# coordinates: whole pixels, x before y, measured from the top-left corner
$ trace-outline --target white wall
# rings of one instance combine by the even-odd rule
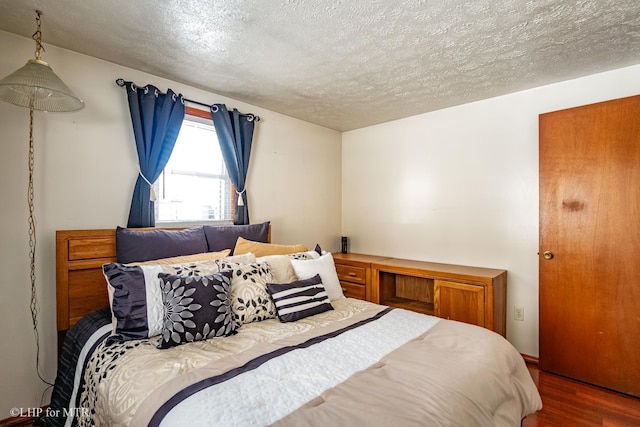
[[[142,85],[151,83],[163,90],[171,88],[189,98],[208,103],[225,103],[242,111],[258,114],[262,119],[256,130],[247,186],[250,199],[251,222],[272,221],[272,240],[278,243],[303,243],[312,247],[317,243],[328,248],[335,247],[340,234],[341,188],[341,136],[338,132],[147,74],[47,45],[43,58],[87,105],[83,110],[73,113],[35,113],[35,198],[37,225],[37,282],[40,311],[41,363],[44,378],[53,383],[56,366],[55,287],[55,231],[61,229],[110,228],[126,224],[133,185],[138,171],[136,155],[125,92],[114,83],[119,76]],[[0,301],[0,323],[4,328],[0,343],[0,419],[10,417],[10,408],[39,406],[49,401],[49,393],[42,399],[44,387],[35,374],[35,343],[29,311],[30,291],[28,268],[28,235],[26,195],[27,182],[28,110],[0,101],[0,264],[2,297]],[[0,31],[0,79],[24,65],[34,52],[33,40]]]
[[[52,114],[36,112],[35,142],[36,146],[35,200],[38,229],[38,297],[40,302],[41,362],[46,380],[53,381],[56,368],[54,235],[57,229],[109,228],[125,224],[137,165],[124,90],[113,83],[118,77],[171,89],[203,102],[220,102],[263,117],[257,128],[248,181],[252,222],[273,221],[273,242],[316,244],[334,250],[340,234],[351,236],[351,251],[416,259],[504,268],[509,271],[508,306],[508,337],[522,353],[537,355],[538,236],[537,121],[541,113],[640,93],[640,65],[344,133],[337,132],[184,85],[47,45],[43,57],[88,105],[81,112]],[[0,350],[0,419],[8,417],[10,408],[38,406],[49,401],[35,373],[35,347],[29,312],[29,297],[26,190],[27,172],[28,110],[0,102],[0,264],[1,278],[0,321],[4,327]],[[0,31],[0,78],[22,66],[33,52],[33,41]],[[513,305],[525,307],[525,322],[512,321]]]
[[[640,65],[626,68],[438,111],[344,133],[342,159],[342,232],[351,238],[351,251],[438,262],[508,269],[507,337],[522,353],[538,356],[538,114],[640,93]],[[524,306],[525,321],[513,321],[514,306]]]

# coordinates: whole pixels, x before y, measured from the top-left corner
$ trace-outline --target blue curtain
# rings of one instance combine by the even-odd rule
[[[151,198],[151,186],[158,178],[168,161],[176,141],[184,116],[184,103],[181,95],[177,95],[171,90],[164,94],[151,84],[141,88],[130,82],[125,83],[132,122],[138,157],[140,172],[135,184],[127,227],[151,227],[155,226],[154,202]]]
[[[249,216],[248,201],[245,184],[249,163],[256,116],[240,114],[236,108],[229,112],[224,104],[213,104],[211,108],[213,121],[227,170],[231,180],[237,191],[237,197],[234,218],[234,224],[239,225],[249,224]]]

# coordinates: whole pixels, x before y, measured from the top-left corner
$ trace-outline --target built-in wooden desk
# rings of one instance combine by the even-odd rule
[[[453,320],[457,320],[485,327],[506,337],[506,297],[507,271],[503,270],[391,258],[371,263],[372,279],[371,302],[402,308]]]
[[[376,303],[405,309],[482,326],[506,336],[506,296],[507,274],[505,270],[418,261],[354,253],[337,253],[333,255],[337,271],[345,296],[362,299]]]

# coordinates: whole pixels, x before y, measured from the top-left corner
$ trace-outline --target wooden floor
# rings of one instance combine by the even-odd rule
[[[543,400],[543,409],[525,419],[522,425],[524,427],[543,426],[554,426],[587,427],[595,426],[612,427],[640,427],[640,399],[621,394],[541,371],[535,365],[527,364],[529,370],[537,386]]]

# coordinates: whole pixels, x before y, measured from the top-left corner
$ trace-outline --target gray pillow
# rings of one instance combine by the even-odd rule
[[[164,258],[201,253],[207,252],[207,241],[203,226],[179,230],[156,230],[142,231],[128,228],[116,227],[116,251],[117,261],[121,263],[140,262]]]
[[[204,231],[206,238],[209,252],[217,252],[226,249],[232,249],[232,255],[238,237],[257,242],[268,243],[269,221],[263,223],[246,225],[218,226],[204,226]]]

